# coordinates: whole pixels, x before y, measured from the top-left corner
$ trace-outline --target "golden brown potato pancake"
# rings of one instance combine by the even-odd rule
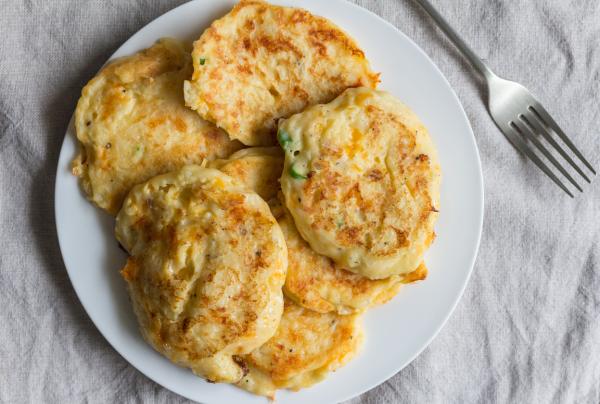
[[[282,287],[287,269],[287,251],[281,231],[265,202],[242,183],[217,170],[191,165],[174,172],[162,175],[134,187],[127,197],[117,217],[116,237],[131,256],[122,271],[143,336],[156,350],[174,362],[211,381],[235,383],[246,373],[237,356],[250,353],[271,338],[278,327],[283,308]]]
[[[330,101],[348,87],[366,86],[375,87],[379,77],[371,70],[363,52],[351,37],[327,19],[314,15],[303,9],[275,6],[262,1],[242,0],[227,15],[215,21],[194,44],[193,53],[194,73],[191,80],[185,83],[185,102],[201,116],[227,131],[232,139],[237,139],[247,145],[275,145],[275,133],[278,119],[301,111],[308,105]]]
[[[333,313],[319,313],[306,309],[286,300],[283,316],[276,334],[262,346],[242,358],[249,371],[237,384],[248,391],[273,398],[276,390],[285,388],[295,390],[308,387],[324,379],[328,373],[341,367],[357,354],[362,343],[363,335],[359,315],[349,315],[343,316]]]
[[[293,217],[298,231],[314,250],[333,259],[338,266],[372,279],[379,279],[412,272],[422,263],[424,253],[432,241],[439,207],[440,169],[435,148],[426,129],[414,113],[389,93],[363,88],[349,89],[329,104],[314,106],[280,123],[278,136],[285,149],[285,163],[281,183],[286,205]]]
[[[73,162],[73,173],[79,177],[83,188],[89,199],[101,208],[116,215],[124,198],[133,185],[143,182],[152,177],[181,167],[186,164],[199,163],[206,159],[224,158],[242,146],[238,142],[229,141],[228,135],[184,106],[182,82],[192,75],[192,66],[189,51],[181,42],[171,39],[161,39],[155,45],[131,56],[119,59],[104,67],[84,88],[75,112],[75,127],[80,146],[80,152]]]

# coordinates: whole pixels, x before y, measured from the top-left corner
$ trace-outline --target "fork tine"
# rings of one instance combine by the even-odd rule
[[[511,143],[520,151],[528,157],[557,185],[566,193],[572,198],[574,198],[573,194],[569,190],[539,158],[520,138],[519,132],[511,126],[509,125],[503,132]]]
[[[512,122],[512,126],[524,136],[532,142],[541,152],[561,173],[564,176],[581,192],[583,192],[583,190],[579,185],[572,177],[560,164],[555,158],[537,138],[530,128],[523,122],[518,123],[516,122]],[[524,116],[520,114],[519,119],[523,121]]]
[[[521,118],[523,120],[536,131],[544,137],[559,153],[589,184],[591,182],[588,177],[572,159],[556,141],[551,135],[546,128],[544,128],[537,117],[533,112],[529,111],[527,115],[522,115]]]
[[[541,104],[537,103],[536,107],[530,106],[529,108],[537,117],[544,124],[558,134],[561,139],[572,151],[586,166],[594,175],[596,175],[596,171],[591,165],[583,156],[567,136],[550,115]]]

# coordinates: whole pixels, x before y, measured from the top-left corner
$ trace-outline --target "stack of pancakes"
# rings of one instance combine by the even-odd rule
[[[278,388],[301,389],[319,381],[357,354],[362,338],[360,316],[369,308],[393,298],[403,284],[426,278],[423,254],[434,239],[433,225],[438,215],[440,172],[435,149],[424,126],[408,108],[390,94],[375,89],[379,79],[352,38],[329,21],[301,9],[273,6],[261,1],[243,0],[221,19],[215,21],[191,47],[172,39],[163,39],[144,51],[110,63],[84,87],[76,110],[75,125],[81,147],[72,167],[90,201],[116,217],[116,237],[130,255],[122,271],[144,339],[167,358],[212,382],[232,383],[257,394],[273,397]]]

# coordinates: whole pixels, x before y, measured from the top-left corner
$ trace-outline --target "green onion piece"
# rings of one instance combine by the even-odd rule
[[[282,129],[279,129],[277,133],[277,138],[279,143],[282,148],[286,148],[292,141],[291,137],[290,136],[287,132]]]
[[[206,61],[206,58],[200,58],[199,60],[199,64],[202,65],[204,65]]]
[[[294,165],[291,165],[289,169],[289,174],[295,179],[301,179],[306,180],[308,177],[296,171]]]

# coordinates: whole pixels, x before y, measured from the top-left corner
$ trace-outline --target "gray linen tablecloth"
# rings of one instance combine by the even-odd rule
[[[434,342],[411,364],[386,383],[351,401],[355,403],[466,403],[489,402],[540,403],[555,402],[600,403],[600,184],[598,180],[572,201],[529,162],[518,156],[492,123],[482,102],[482,89],[473,78],[470,69],[412,0],[361,0],[361,4],[397,26],[426,51],[445,74],[461,100],[475,132],[484,171],[486,200],[483,238],[474,273],[458,308]],[[178,5],[182,1],[5,1],[0,2],[0,402],[74,402],[182,402],[186,401],[149,380],[119,356],[94,327],[75,296],[62,262],[55,232],[53,190],[58,151],[81,89],[116,48],[149,21]],[[440,10],[499,74],[520,81],[534,91],[595,165],[600,167],[600,2],[594,0],[565,1],[561,0],[435,0]]]

